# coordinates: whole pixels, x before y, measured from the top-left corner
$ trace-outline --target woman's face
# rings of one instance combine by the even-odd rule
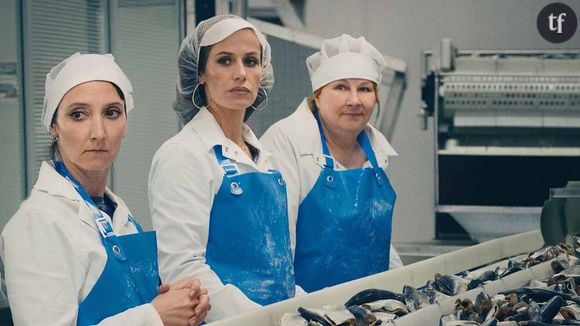
[[[220,42],[213,45],[209,51],[204,73],[200,77],[200,81],[204,84],[208,105],[212,110],[244,110],[253,104],[256,98],[262,73],[261,60],[261,46],[257,37],[252,29],[242,29],[232,34]]]
[[[373,82],[363,79],[342,79],[330,83],[321,88],[319,94],[314,99],[324,126],[332,131],[343,133],[358,135],[370,119],[377,97],[376,88]]]
[[[56,119],[51,132],[58,136],[58,150],[63,161],[68,168],[80,169],[85,172],[102,172],[107,171],[118,154],[125,132],[127,119],[124,107],[124,102],[111,82],[99,81],[91,81],[76,86],[67,92],[63,98],[56,112]]]

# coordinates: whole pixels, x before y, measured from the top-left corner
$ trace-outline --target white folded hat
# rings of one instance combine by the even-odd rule
[[[379,85],[381,80],[382,72],[385,67],[385,61],[383,55],[371,44],[364,37],[354,38],[348,34],[344,34],[339,37],[328,39],[323,41],[320,51],[308,57],[306,62],[311,79],[312,88],[313,92],[331,82],[342,79],[352,78],[369,80]]]

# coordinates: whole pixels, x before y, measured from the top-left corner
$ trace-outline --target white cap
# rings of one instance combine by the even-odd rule
[[[128,78],[115,61],[113,55],[109,54],[84,54],[76,53],[52,68],[46,77],[44,103],[43,102],[42,122],[46,129],[50,132],[50,125],[54,115],[62,99],[67,92],[74,87],[80,84],[91,81],[107,81],[113,83],[120,89],[124,96],[126,110],[128,112],[134,107],[132,93],[132,86]]]
[[[342,36],[330,39],[324,40],[320,51],[308,57],[306,62],[311,79],[312,88],[313,92],[322,87],[336,80],[352,78],[369,80],[379,85],[381,80],[382,72],[385,68],[386,64],[383,56],[378,50],[363,37],[355,38],[344,33]]]
[[[212,26],[204,33],[199,45],[200,47],[212,45],[218,43],[232,34],[242,29],[248,28],[253,30],[257,36],[262,47],[264,47],[266,42],[264,36],[251,24],[245,20],[237,17],[233,17],[224,19],[216,23]]]

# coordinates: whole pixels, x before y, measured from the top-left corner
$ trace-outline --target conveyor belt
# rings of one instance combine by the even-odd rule
[[[328,288],[261,308],[257,311],[208,324],[214,326],[241,325],[269,326],[274,325],[279,325],[281,317],[284,313],[295,313],[299,307],[319,307],[323,304],[336,305],[342,304],[357,292],[369,288],[380,288],[400,292],[405,284],[417,287],[424,285],[427,281],[433,278],[434,273],[452,274],[500,261],[508,257],[537,250],[542,247],[544,243],[540,231],[532,231],[486,242],[425,260],[394,270],[381,273]],[[542,276],[545,272],[543,268],[537,267],[523,273],[503,279],[490,285],[488,291],[495,292],[520,286],[526,277],[533,277],[532,273]],[[431,321],[433,325],[438,325],[440,316],[446,306],[433,305],[417,313],[416,318],[433,318],[437,314],[436,321]],[[408,324],[401,318],[401,325],[429,325],[411,319],[414,323]]]

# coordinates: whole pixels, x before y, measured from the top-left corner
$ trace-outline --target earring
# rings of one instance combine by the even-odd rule
[[[197,109],[201,109],[203,105],[201,106],[196,103],[196,93],[200,85],[204,85],[200,83],[197,83],[193,91],[192,96],[192,102],[195,108],[196,107]]]
[[[262,90],[264,94],[265,98],[265,101],[260,102],[265,104],[258,108],[254,107],[253,104],[250,107],[256,111],[261,111],[265,109],[269,102],[269,100],[268,95],[265,89],[261,86],[259,86],[258,95],[259,97],[260,93],[260,90]]]
[[[52,134],[51,133],[50,138],[52,142],[57,142],[59,140],[59,136],[56,134]]]

